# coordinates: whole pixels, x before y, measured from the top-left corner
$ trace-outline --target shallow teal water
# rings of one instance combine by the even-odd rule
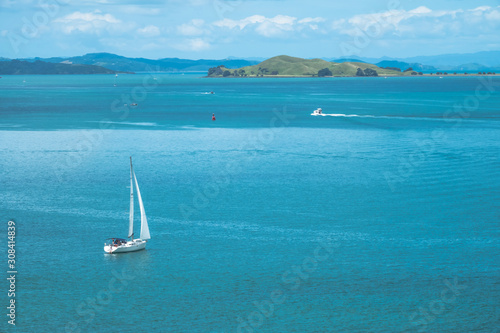
[[[499,264],[499,184],[500,79],[456,78],[240,79],[205,79],[194,75],[140,74],[113,76],[7,76],[0,79],[0,155],[2,220],[15,219],[17,224],[18,294],[17,330],[21,332],[99,332],[120,331],[207,332],[494,332],[499,326],[500,273]],[[129,163],[131,154],[148,215],[152,237],[146,251],[123,255],[104,255],[102,247],[105,238],[127,236]],[[334,116],[314,117],[309,114],[317,107]],[[4,317],[1,328],[9,328]],[[213,112],[218,121],[210,121]]]

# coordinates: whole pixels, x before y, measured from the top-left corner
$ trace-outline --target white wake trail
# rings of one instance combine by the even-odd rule
[[[311,113],[311,115],[316,116],[322,116],[341,117],[353,117],[372,118],[387,118],[383,116],[376,117],[378,116],[370,115],[366,115],[348,114],[328,114],[324,113],[320,114]]]

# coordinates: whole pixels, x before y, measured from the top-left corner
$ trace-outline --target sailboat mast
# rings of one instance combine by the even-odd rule
[[[129,229],[128,236],[132,241],[133,239],[133,234],[134,236],[133,229],[134,207],[134,194],[133,187],[134,189],[133,178],[134,173],[133,172],[132,159],[130,156],[130,203],[129,224]]]

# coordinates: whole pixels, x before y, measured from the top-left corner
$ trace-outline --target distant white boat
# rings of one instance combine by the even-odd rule
[[[147,241],[151,238],[148,226],[147,219],[135,172],[133,170],[132,159],[130,156],[130,202],[129,225],[128,240],[120,238],[111,238],[105,241],[104,250],[107,253],[121,253],[137,251],[145,249]],[[140,238],[134,239],[133,223],[134,215],[134,183],[137,190],[137,194],[141,216],[141,221]]]
[[[312,115],[322,115],[322,108],[317,108],[317,109],[313,111]]]

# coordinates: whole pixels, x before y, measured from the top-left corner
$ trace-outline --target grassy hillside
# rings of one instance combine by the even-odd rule
[[[380,75],[410,75],[410,73],[402,73],[397,71],[379,68],[378,66],[366,63],[358,62],[348,62],[340,63],[330,62],[320,59],[304,59],[283,55],[268,59],[256,65],[243,67],[236,69],[229,69],[223,66],[209,69],[208,77],[229,76],[243,77],[272,76],[304,76],[306,77],[317,76],[319,71],[326,68],[330,70],[333,76],[356,76],[359,68],[363,70],[368,68],[374,70]]]
[[[248,73],[253,73],[270,74],[274,71],[277,71],[279,75],[312,75],[317,74],[319,70],[327,67],[331,64],[325,60],[317,59],[313,59],[309,60],[287,56],[277,56],[264,61],[259,64],[241,68]]]

